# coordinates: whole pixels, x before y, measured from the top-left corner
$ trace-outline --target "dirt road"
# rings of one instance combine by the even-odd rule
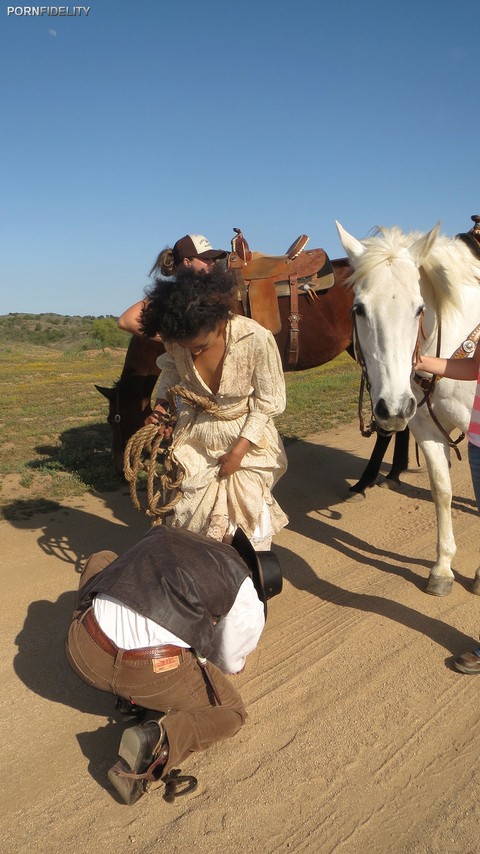
[[[478,852],[480,730],[478,724],[480,678],[461,675],[449,666],[452,656],[470,648],[480,629],[480,599],[468,592],[479,558],[479,528],[466,459],[452,466],[457,579],[452,595],[439,599],[423,593],[435,550],[434,514],[425,469],[412,468],[404,477],[407,487],[403,495],[375,487],[362,503],[343,503],[348,485],[358,476],[371,447],[352,424],[288,446],[289,470],[275,493],[291,520],[274,544],[284,569],[284,592],[270,602],[267,629],[238,682],[249,711],[248,722],[236,738],[192,759],[183,770],[199,777],[198,790],[169,806],[158,789],[130,808],[115,801],[105,773],[114,760],[122,725],[116,718],[112,698],[87,687],[70,672],[63,653],[63,640],[77,582],[75,564],[100,547],[123,551],[146,531],[147,521],[131,507],[127,492],[81,498],[47,512],[1,522],[1,570],[4,595],[1,635],[3,749],[0,850],[9,854],[37,851],[52,854],[152,854],[156,852],[209,854],[306,851],[315,854],[470,854]]]

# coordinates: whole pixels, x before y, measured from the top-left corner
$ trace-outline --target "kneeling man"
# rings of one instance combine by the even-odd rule
[[[67,659],[74,670],[86,683],[124,699],[134,708],[150,710],[143,723],[124,730],[119,746],[118,759],[108,773],[110,781],[127,805],[136,802],[153,781],[167,779],[170,771],[194,752],[234,735],[247,719],[242,699],[225,674],[237,674],[244,668],[246,656],[255,649],[266,621],[266,599],[281,591],[281,572],[273,552],[255,552],[244,532],[238,529],[231,546],[183,529],[159,526],[152,528],[142,540],[120,557],[108,550],[90,556],[81,575],[78,604],[72,618],[66,644]]]

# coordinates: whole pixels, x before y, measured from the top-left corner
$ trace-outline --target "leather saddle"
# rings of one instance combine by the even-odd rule
[[[228,259],[228,267],[234,273],[245,315],[251,317],[275,334],[281,330],[281,320],[277,298],[290,296],[290,321],[292,330],[298,334],[298,297],[299,293],[308,293],[314,299],[317,291],[325,290],[334,284],[334,276],[332,264],[323,249],[303,250],[309,239],[307,235],[300,235],[292,244],[284,255],[273,256],[251,251],[240,229],[234,228],[235,235],[231,240],[232,250]]]
[[[471,219],[474,223],[474,225],[470,231],[466,233],[461,233],[456,236],[465,242],[477,259],[480,259],[480,215],[472,215]]]

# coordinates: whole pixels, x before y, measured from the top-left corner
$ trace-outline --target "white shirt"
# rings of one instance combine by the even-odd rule
[[[255,649],[265,624],[264,609],[263,604],[259,599],[251,578],[247,577],[239,588],[234,604],[226,616],[219,620],[214,629],[215,649],[209,660],[227,674],[239,673],[244,668],[246,656]],[[189,645],[152,620],[141,615],[106,594],[98,594],[93,601],[94,615],[103,632],[121,649],[132,649],[169,644],[187,648]]]

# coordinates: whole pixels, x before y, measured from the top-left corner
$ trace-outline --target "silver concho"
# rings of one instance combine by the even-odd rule
[[[468,339],[466,340],[465,340],[461,346],[465,353],[470,354],[475,350],[476,344],[472,340]]]

